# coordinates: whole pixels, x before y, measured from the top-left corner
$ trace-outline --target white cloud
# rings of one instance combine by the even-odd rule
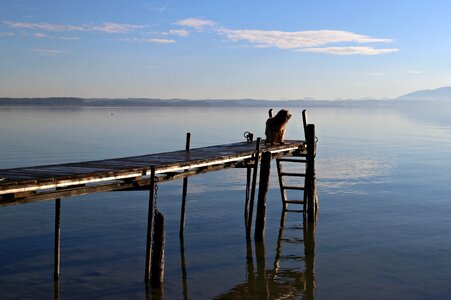
[[[77,36],[60,36],[62,37],[58,37],[58,39],[70,41],[75,40],[80,40],[81,38]]]
[[[194,28],[201,31],[207,27],[212,27],[213,31],[223,36],[228,40],[236,42],[245,41],[257,48],[275,48],[305,52],[313,52],[337,55],[375,55],[399,51],[395,48],[389,48],[377,49],[373,47],[365,46],[357,46],[352,44],[383,43],[389,43],[393,40],[384,38],[376,38],[364,35],[346,31],[334,30],[320,30],[298,31],[289,32],[287,31],[265,30],[237,29],[230,29],[217,26],[216,22],[210,20],[197,18],[187,18],[176,22],[177,25]],[[348,44],[344,46],[329,47],[330,44],[340,44]]]
[[[125,33],[136,30],[145,27],[142,25],[122,24],[114,23],[103,23],[99,25],[85,25],[86,28],[88,28],[88,31],[96,31],[108,33]]]
[[[36,33],[32,35],[35,37],[40,38],[45,38],[50,37],[46,34],[40,33]]]
[[[14,33],[10,32],[0,32],[0,37],[10,36],[14,36]]]
[[[37,23],[21,22],[3,21],[5,22],[3,23],[12,28],[21,29],[43,30],[48,31],[83,31],[83,27],[79,26],[63,25],[47,23]]]
[[[54,56],[67,53],[68,52],[60,50],[54,49],[49,49],[35,48],[37,49],[33,49],[33,51],[41,55],[48,56]]]
[[[108,22],[99,24],[93,24],[71,25],[66,25],[47,23],[16,22],[8,21],[4,21],[4,24],[12,28],[21,29],[25,29],[38,30],[58,32],[75,31],[95,32],[112,33],[127,33],[133,31],[137,29],[143,28],[146,26],[140,25],[113,23]]]
[[[176,43],[176,41],[172,39],[162,39],[156,38],[152,38],[150,39],[145,39],[145,41],[152,43],[165,44],[169,44]]]
[[[34,33],[33,36],[37,38],[43,38],[54,39],[70,41],[75,40],[80,40],[80,37],[74,36],[54,36],[42,33]]]
[[[219,33],[224,35],[228,39],[232,41],[239,41],[243,40],[255,44],[259,47],[274,47],[282,49],[293,49],[320,46],[332,43],[348,42],[363,43],[388,42],[392,40],[386,39],[382,39],[372,38],[367,36],[344,31],[325,30],[309,31],[286,32],[282,31],[248,30],[232,30],[223,28],[218,30]]]
[[[176,22],[177,25],[195,28],[195,29],[200,30],[204,29],[206,27],[211,27],[216,25],[217,24],[213,21],[199,18],[189,18],[181,20],[180,20]]]
[[[299,49],[296,51],[307,52],[322,53],[336,55],[377,55],[395,52],[399,50],[395,48],[376,49],[376,48],[365,46],[350,46],[348,47],[331,47],[309,48]]]
[[[118,40],[120,41],[129,42],[143,43],[147,42],[148,43],[169,44],[176,43],[176,41],[172,39],[168,39],[152,38],[122,38]]]
[[[184,30],[183,29],[179,30],[170,30],[166,33],[164,34],[169,35],[174,35],[178,36],[185,37],[189,35],[189,31],[188,30]]]

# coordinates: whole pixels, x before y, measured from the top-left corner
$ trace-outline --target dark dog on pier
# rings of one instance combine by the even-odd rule
[[[279,144],[284,144],[284,138],[286,129],[286,125],[292,115],[290,114],[288,110],[283,109],[278,112],[273,118],[272,113],[272,109],[268,110],[269,117],[266,122],[266,126],[265,133],[266,137],[265,144],[272,144],[270,145]]]

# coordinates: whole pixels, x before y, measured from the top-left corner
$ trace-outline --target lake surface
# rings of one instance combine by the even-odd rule
[[[313,299],[450,299],[451,293],[451,105],[429,107],[397,108],[309,108],[309,121],[316,124],[318,140],[317,164],[319,211],[316,227],[305,228],[301,215],[294,213],[285,215],[284,227],[280,227],[282,205],[274,165],[271,174],[265,244],[246,244],[243,212],[245,192],[245,169],[233,169],[191,177],[189,181],[184,253],[182,253],[178,232],[179,226],[182,181],[159,184],[157,204],[166,221],[165,271],[163,295],[166,299],[298,298]],[[192,148],[241,141],[246,130],[263,137],[267,110],[252,108],[129,108],[0,108],[0,168],[6,168],[128,156],[184,149],[186,132],[192,132]],[[145,299],[144,271],[148,192],[135,191],[103,193],[63,199],[61,214],[61,268],[60,299]],[[54,296],[53,271],[53,243],[54,201],[0,208],[0,299],[48,299]],[[292,110],[293,116],[287,130],[287,139],[303,139],[301,111]]]

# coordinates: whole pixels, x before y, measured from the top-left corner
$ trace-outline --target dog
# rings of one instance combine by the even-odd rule
[[[292,115],[290,114],[288,110],[283,109],[278,112],[273,118],[272,113],[272,108],[268,112],[269,117],[266,122],[266,126],[265,133],[266,137],[265,144],[269,144],[273,145],[278,144],[285,144],[284,139],[286,129],[286,125]]]

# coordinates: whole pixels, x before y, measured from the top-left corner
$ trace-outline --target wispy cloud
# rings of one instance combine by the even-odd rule
[[[186,37],[188,36],[190,32],[188,30],[180,29],[178,30],[169,30],[169,31],[162,34],[166,35],[173,35],[177,36]]]
[[[88,28],[88,31],[97,31],[107,33],[127,33],[134,30],[143,28],[146,26],[142,25],[125,24],[113,23],[103,23],[99,25],[85,25],[86,28]]]
[[[282,49],[294,49],[317,46],[320,46],[332,43],[349,42],[364,43],[387,42],[392,41],[388,39],[379,39],[344,31],[323,30],[311,31],[302,31],[292,32],[276,31],[254,30],[241,30],[219,29],[218,32],[226,36],[226,38],[232,41],[237,41],[244,40],[262,47],[274,47]]]
[[[50,37],[46,34],[40,33],[34,33],[33,36],[39,38],[45,38]]]
[[[164,39],[156,38],[152,38],[150,39],[146,39],[145,41],[152,43],[165,44],[169,44],[176,43],[176,41],[172,39]]]
[[[377,55],[395,52],[399,50],[395,48],[391,48],[377,49],[372,47],[364,46],[350,46],[348,47],[328,47],[310,48],[306,48],[297,50],[297,51],[308,52],[321,53],[337,55]]]
[[[11,28],[37,30],[57,32],[64,32],[77,31],[92,32],[115,33],[126,33],[139,29],[146,27],[144,25],[124,24],[107,22],[99,24],[92,24],[70,25],[66,25],[50,23],[42,23],[22,22],[4,21],[4,23]]]
[[[10,32],[0,32],[0,37],[3,37],[14,36],[14,33]]]
[[[76,36],[58,36],[46,34],[38,32],[33,34],[33,37],[39,38],[43,38],[61,40],[71,41],[76,40],[80,40],[80,37]]]
[[[176,41],[172,39],[151,38],[150,38],[121,38],[120,41],[128,42],[143,43],[148,43],[167,44],[171,44],[176,43]]]
[[[80,37],[76,36],[60,36],[62,37],[58,37],[57,39],[70,41],[78,40],[82,39]]]
[[[83,27],[79,26],[65,25],[54,24],[48,23],[38,23],[22,22],[4,21],[4,25],[5,24],[11,28],[20,29],[45,30],[43,31],[82,31]]]
[[[183,19],[176,22],[177,25],[181,26],[190,27],[198,30],[202,30],[207,27],[211,27],[216,25],[216,22],[210,20],[199,18],[186,18],[188,19]]]
[[[55,49],[48,49],[36,48],[32,50],[40,55],[47,56],[54,56],[64,54],[68,52],[64,51]]]
[[[333,30],[322,30],[294,31],[290,32],[286,31],[247,29],[230,29],[218,26],[216,22],[210,20],[198,18],[188,18],[175,22],[180,26],[193,28],[200,31],[208,27],[214,32],[223,36],[229,41],[238,42],[243,41],[249,43],[257,48],[274,48],[304,52],[312,52],[339,55],[376,55],[395,52],[399,50],[395,48],[376,48],[368,46],[361,46],[358,44],[379,43],[391,43],[392,39],[371,37],[367,35],[359,34],[347,31]],[[344,46],[329,46],[332,44],[341,44],[347,44]]]

